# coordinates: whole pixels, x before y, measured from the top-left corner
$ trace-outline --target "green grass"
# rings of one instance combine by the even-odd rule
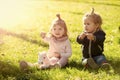
[[[7,25],[7,21],[5,25],[4,26],[0,26],[0,40],[4,42],[3,44],[0,44],[0,80],[118,80],[120,79],[119,74],[120,76],[120,48],[119,50],[120,44],[120,32],[119,28],[120,24],[120,1],[115,1],[111,0],[107,1],[103,1],[95,0],[97,1],[87,0],[71,0],[53,1],[44,0],[46,1],[38,0],[31,0],[27,1],[27,0],[23,2],[21,0],[21,4],[18,5],[23,7],[19,8],[22,14],[17,16],[21,16],[22,17],[18,19],[13,16],[18,12],[14,12],[11,19],[11,25]],[[38,52],[48,50],[48,44],[44,43],[41,39],[39,35],[41,31],[45,31],[48,32],[51,24],[52,20],[56,18],[55,15],[60,12],[62,18],[65,20],[68,27],[69,33],[69,37],[71,42],[72,48],[72,56],[69,60],[69,61],[68,65],[64,68],[60,69],[58,69],[38,70],[34,69],[27,73],[21,72],[19,68],[19,61],[21,60],[25,60],[31,62],[36,62],[37,60]],[[100,13],[101,17],[102,15],[103,23],[102,28],[104,29],[107,35],[106,36],[105,46],[104,49],[104,53],[112,66],[114,71],[114,73],[109,74],[105,71],[88,69],[89,70],[84,70],[82,65],[81,64],[81,58],[82,58],[80,45],[76,43],[76,39],[77,35],[81,33],[82,29],[82,17],[85,13],[90,11],[91,7],[94,7],[96,12]]]

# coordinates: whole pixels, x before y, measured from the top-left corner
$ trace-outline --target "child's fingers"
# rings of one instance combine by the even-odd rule
[[[93,34],[87,34],[87,38],[90,40],[94,40],[94,38]]]
[[[43,39],[44,38],[46,34],[47,33],[41,32],[40,35]]]

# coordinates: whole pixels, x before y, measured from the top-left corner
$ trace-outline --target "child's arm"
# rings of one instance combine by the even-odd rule
[[[60,59],[61,57],[60,53],[56,52],[54,52],[55,57],[56,57]]]
[[[77,40],[76,41],[80,44],[82,44],[84,40],[85,36],[86,38],[86,34],[87,33],[83,32],[81,34],[77,36]]]
[[[101,31],[102,32],[97,33],[99,34],[94,34],[95,38],[94,42],[98,44],[103,43],[105,39],[105,35],[107,35],[105,33]]]
[[[95,36],[91,33],[86,33],[87,39],[92,40],[90,41],[95,41]]]
[[[46,34],[45,32],[41,32],[40,35],[42,38],[43,40],[45,38]]]
[[[94,43],[99,44],[103,44],[103,43],[105,39],[105,35],[106,35],[103,31],[99,31],[95,33],[96,34],[88,33],[86,34],[87,38],[88,39],[93,41]]]
[[[50,39],[50,37],[47,37],[45,32],[41,32],[40,35],[42,39],[46,42],[48,42]]]
[[[85,38],[86,34],[87,33],[83,32],[79,35],[79,39],[83,39],[82,40]]]

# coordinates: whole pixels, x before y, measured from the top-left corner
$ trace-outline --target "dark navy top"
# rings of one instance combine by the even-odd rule
[[[91,46],[91,51],[92,57],[98,56],[102,54],[103,54],[104,48],[105,35],[106,35],[104,31],[100,30],[98,31],[93,34],[95,38],[95,39],[96,40],[92,41]],[[80,39],[78,38],[79,36],[78,34],[77,41],[79,44],[82,44],[82,53],[84,58],[89,58],[89,52],[88,54],[89,45],[89,41],[86,36],[84,39]]]

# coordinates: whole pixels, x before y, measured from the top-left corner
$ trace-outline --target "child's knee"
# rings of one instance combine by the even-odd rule
[[[102,63],[107,62],[106,58],[104,57],[106,56],[101,55],[103,56],[100,56],[95,60],[98,65],[102,65]]]

